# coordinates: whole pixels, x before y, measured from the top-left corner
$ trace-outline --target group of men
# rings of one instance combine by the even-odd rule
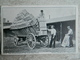
[[[56,42],[55,44],[57,34],[56,36],[56,34],[57,32],[55,28],[54,29],[54,25],[53,25],[50,27],[52,28],[47,30],[51,32],[51,38],[49,47],[51,48],[51,47],[55,48]],[[67,26],[68,32],[69,33],[65,34],[69,36],[69,47],[73,47],[73,40],[72,42],[73,36],[73,31],[70,26]],[[66,41],[66,43],[67,43],[67,42]],[[52,44],[53,44],[53,45],[52,46]]]

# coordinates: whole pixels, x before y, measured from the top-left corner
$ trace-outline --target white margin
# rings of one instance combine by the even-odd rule
[[[1,43],[1,54],[5,54],[3,52],[3,19],[2,21],[3,16],[2,11],[2,6],[1,8],[1,40],[2,38]]]
[[[76,53],[80,52],[78,50],[78,36],[79,38],[78,33],[78,6],[76,6],[76,30],[75,28],[76,32]]]

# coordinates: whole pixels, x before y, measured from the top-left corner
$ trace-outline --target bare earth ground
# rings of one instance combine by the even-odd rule
[[[56,47],[55,48],[51,48],[43,46],[43,45],[38,43],[35,48],[31,50],[29,49],[28,49],[27,45],[17,46],[15,46],[13,42],[14,42],[13,38],[10,38],[8,37],[4,39],[4,44],[3,42],[4,47],[4,51],[2,52],[7,53],[43,53],[47,52],[56,53],[54,52],[59,53],[70,52],[68,53],[73,52],[75,52],[75,48],[76,50],[75,45],[74,43],[74,47],[65,47],[67,48],[61,47],[61,44],[60,43],[56,41]]]

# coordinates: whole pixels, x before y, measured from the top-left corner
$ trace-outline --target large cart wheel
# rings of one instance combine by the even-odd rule
[[[28,36],[27,43],[29,49],[34,49],[36,45],[36,38],[34,34],[32,33],[31,32]]]
[[[45,36],[43,40],[44,40],[43,44],[45,48],[46,47],[50,44],[49,43],[48,41],[49,41],[47,36]]]
[[[49,45],[49,41],[48,37],[45,37],[45,46],[47,47]]]

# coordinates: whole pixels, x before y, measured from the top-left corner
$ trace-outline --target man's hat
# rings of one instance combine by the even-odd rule
[[[43,12],[43,10],[40,11]]]

